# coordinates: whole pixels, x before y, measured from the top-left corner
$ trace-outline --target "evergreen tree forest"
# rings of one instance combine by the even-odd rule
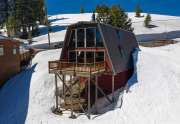
[[[108,24],[113,26],[118,27],[125,30],[133,32],[131,31],[133,31],[131,19],[128,18],[128,16],[121,7],[117,5],[113,5],[112,7],[109,7],[105,5],[98,5],[96,8],[97,18],[96,16],[96,21],[100,23],[103,23]]]
[[[12,14],[9,14],[9,15],[6,22],[6,26],[8,35],[12,37],[13,36],[24,38],[28,38],[34,35],[38,34],[38,24],[45,24],[46,22],[46,10],[44,0],[15,0],[14,3],[14,7],[12,12],[9,12]]]

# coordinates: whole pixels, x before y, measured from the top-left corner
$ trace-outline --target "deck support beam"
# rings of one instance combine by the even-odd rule
[[[58,92],[57,79],[57,75],[55,73],[55,91],[56,103],[56,109],[58,109]]]
[[[95,79],[95,104],[97,102],[98,98],[98,76],[96,74]]]
[[[91,90],[90,92],[91,88],[90,87],[91,75],[90,76],[88,79],[88,119],[90,119],[90,113],[91,101],[90,98],[91,100],[90,96]]]
[[[112,78],[112,102],[116,101],[115,100],[114,87],[114,79],[115,77],[113,73]]]
[[[73,93],[72,95],[73,88],[72,84],[73,78],[72,80],[72,75],[70,75],[70,92],[71,106],[71,113],[70,118],[75,119],[77,117],[74,115],[73,102]]]
[[[66,76],[64,74],[62,78],[63,88],[62,86],[63,90],[63,94],[62,92],[63,98],[65,95],[65,85],[64,85],[66,80]]]

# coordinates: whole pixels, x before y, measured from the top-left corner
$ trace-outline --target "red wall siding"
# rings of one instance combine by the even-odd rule
[[[115,87],[115,91],[116,90],[126,85],[127,82],[132,75],[133,71],[133,69],[130,69],[126,71],[120,73],[115,76],[115,85],[114,83]],[[112,75],[101,75],[103,76],[99,76],[98,79],[98,85],[104,90],[108,93],[111,93],[112,85]]]

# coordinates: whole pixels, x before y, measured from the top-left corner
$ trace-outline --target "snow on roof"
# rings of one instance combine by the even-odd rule
[[[8,39],[8,37],[1,35],[0,36],[0,41],[2,41],[2,39]]]

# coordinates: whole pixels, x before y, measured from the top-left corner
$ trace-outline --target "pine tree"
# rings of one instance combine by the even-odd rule
[[[104,5],[98,5],[96,8],[96,13],[98,13],[96,20],[98,22],[108,24],[110,21],[110,8],[108,6]]]
[[[110,8],[104,5],[102,6],[97,6],[96,11],[98,13],[97,16],[96,21],[100,23],[110,24],[110,25],[118,27],[122,29],[127,30],[132,32],[133,30],[132,26],[131,19],[129,19],[127,15],[120,6],[115,5]]]
[[[144,25],[145,27],[149,27],[149,25],[151,21],[151,15],[149,14],[148,13],[144,21]]]
[[[16,24],[15,17],[13,16],[9,16],[7,19],[5,24],[6,24],[7,33],[9,37],[10,37],[15,35],[15,28]]]
[[[141,10],[140,5],[137,5],[135,8],[135,12],[136,16],[135,14],[136,17],[141,17],[142,9]]]
[[[10,16],[14,16],[15,23],[14,28],[15,26],[15,29],[11,31],[14,31],[14,33],[10,33],[17,36],[25,38],[29,38],[27,37],[31,35],[36,35],[38,32],[38,25],[37,21],[41,22],[39,23],[41,24],[45,24],[45,9],[44,0],[15,0],[14,14]],[[9,26],[8,30],[11,30]],[[9,23],[9,21],[6,22]],[[8,23],[7,25],[9,25]]]
[[[82,5],[80,8],[80,13],[84,13],[85,11]]]
[[[132,26],[131,19],[129,19],[127,15],[120,6],[115,5],[113,6],[112,7],[110,13],[110,21],[111,19],[110,24],[117,27],[118,27],[122,29],[127,30],[132,32],[133,30]]]

